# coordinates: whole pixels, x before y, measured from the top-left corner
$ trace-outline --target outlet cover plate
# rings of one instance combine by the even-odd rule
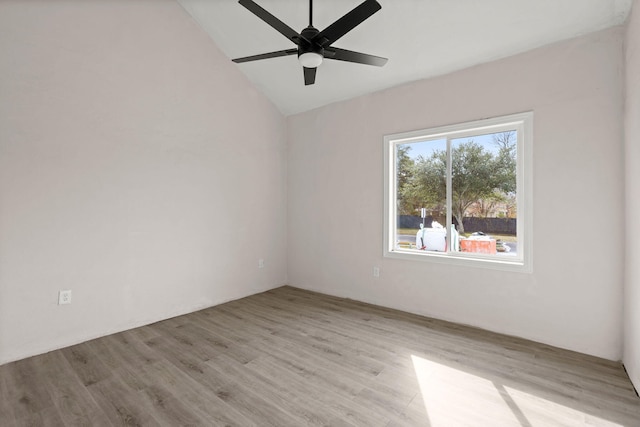
[[[60,290],[59,293],[58,304],[61,305],[66,304],[70,304],[71,302],[72,291],[70,290]]]

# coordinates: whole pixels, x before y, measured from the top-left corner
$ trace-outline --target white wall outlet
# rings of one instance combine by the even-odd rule
[[[70,290],[61,290],[59,291],[58,304],[61,305],[65,304],[69,304],[71,303],[72,291]]]
[[[376,278],[380,277],[380,268],[376,266],[374,266],[373,269],[373,277],[377,277]]]
[[[265,263],[264,259],[259,259],[258,262],[258,268],[264,268],[265,264]]]

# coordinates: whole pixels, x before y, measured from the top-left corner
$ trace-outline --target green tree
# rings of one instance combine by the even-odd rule
[[[417,208],[423,207],[430,211],[440,211],[446,202],[446,152],[441,150],[435,151],[429,158],[418,157],[414,165],[413,178],[405,187],[405,198],[412,201]]]
[[[411,145],[399,145],[397,149],[397,156],[396,154],[397,163],[396,167],[397,173],[397,191],[398,215],[411,215],[415,213],[415,200],[412,200],[407,188],[414,178],[415,162],[408,154],[411,149]]]
[[[480,145],[471,140],[452,147],[452,214],[458,222],[459,232],[464,232],[463,219],[467,210],[474,202],[485,199],[492,198],[501,184],[493,153],[487,151]]]
[[[463,219],[468,208],[473,204],[479,201],[494,199],[500,195],[508,194],[515,191],[515,151],[508,144],[504,149],[500,148],[496,156],[481,145],[470,140],[452,146],[452,214],[457,221],[460,233],[464,232]],[[428,158],[419,157],[415,163],[413,173],[410,180],[403,186],[407,199],[420,200],[425,207],[434,209],[446,203],[446,150],[437,150]]]

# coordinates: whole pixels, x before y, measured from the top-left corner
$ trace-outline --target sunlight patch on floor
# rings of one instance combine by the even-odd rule
[[[411,357],[430,426],[434,427],[445,426],[513,426],[521,427],[552,426],[582,426],[587,425],[613,427],[622,427],[622,425],[531,394],[505,385],[495,381],[413,355]]]

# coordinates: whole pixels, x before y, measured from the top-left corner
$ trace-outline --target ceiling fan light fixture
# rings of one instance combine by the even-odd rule
[[[301,54],[298,58],[301,65],[306,68],[315,68],[319,66],[323,61],[323,55],[315,52],[308,52]]]

